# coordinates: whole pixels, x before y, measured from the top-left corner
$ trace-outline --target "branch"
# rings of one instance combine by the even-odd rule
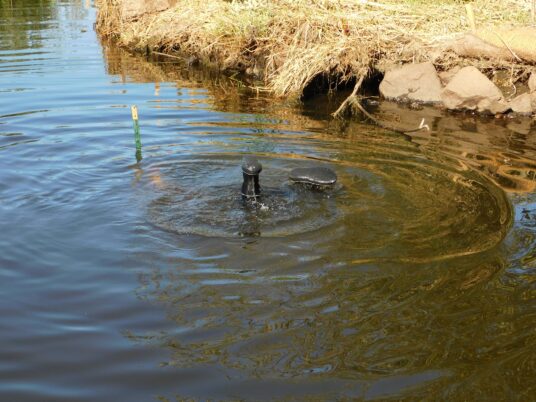
[[[369,113],[365,109],[361,104],[357,94],[361,86],[364,79],[364,75],[361,75],[352,92],[343,102],[339,107],[332,115],[334,118],[338,118],[345,113],[348,108],[353,106],[360,110],[365,116],[371,120],[377,125],[385,129],[399,133],[404,134],[420,131],[424,129],[430,131],[429,125],[425,124],[425,119],[423,118],[418,128],[411,130],[404,131],[387,125],[381,122],[375,118]]]
[[[512,55],[518,62],[522,62],[521,58],[519,57],[518,56],[511,48],[500,35],[495,32],[492,33],[495,34],[508,50]]]
[[[333,117],[337,118],[339,117],[346,112],[347,108],[353,103],[354,99],[357,100],[356,96],[358,91],[361,86],[364,79],[364,75],[361,75],[352,92],[343,102],[339,107],[332,115]]]

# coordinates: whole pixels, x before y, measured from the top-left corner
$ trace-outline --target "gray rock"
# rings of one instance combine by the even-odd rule
[[[337,176],[335,172],[331,169],[326,167],[312,167],[308,168],[296,168],[291,171],[289,175],[289,179],[295,182],[302,183],[325,186],[334,184],[337,180]]]
[[[502,93],[497,86],[493,84],[490,80],[475,67],[469,66],[461,69],[451,80],[441,93],[441,98],[444,104],[448,109],[459,110],[473,110],[484,113],[504,113],[509,109],[509,105],[504,99]]]
[[[482,112],[485,113],[488,111],[492,114],[500,114],[508,112],[510,109],[508,102],[507,102],[503,100],[499,101],[492,101],[489,107],[484,106]],[[482,104],[485,105],[485,103]]]
[[[534,72],[533,72],[530,77],[528,81],[528,84],[530,92],[536,92],[536,73]]]
[[[409,64],[387,71],[379,87],[381,95],[386,98],[390,99],[415,101],[427,103],[437,103],[441,101],[441,84],[434,66],[429,62],[417,64]]]
[[[531,103],[531,94],[527,93],[518,96],[511,101],[510,102],[510,107],[513,112],[526,115],[530,115],[533,111]]]
[[[458,73],[461,68],[462,67],[457,66],[449,70],[438,73],[438,75],[443,86],[446,86],[454,76]]]

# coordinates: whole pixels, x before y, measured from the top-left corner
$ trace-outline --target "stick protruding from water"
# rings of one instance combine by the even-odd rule
[[[139,125],[138,110],[136,105],[132,105],[131,107],[132,121],[133,119],[134,134],[136,150],[136,158],[138,162],[142,159],[141,148],[142,148],[141,141],[141,137]]]
[[[132,105],[131,107],[132,119],[136,121],[138,120],[138,110],[136,105]]]

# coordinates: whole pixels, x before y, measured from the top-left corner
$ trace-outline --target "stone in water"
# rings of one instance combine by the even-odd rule
[[[308,168],[297,168],[292,170],[289,175],[289,179],[294,182],[323,186],[329,185],[333,185],[337,180],[337,176],[335,172],[331,169],[326,167],[312,167]]]

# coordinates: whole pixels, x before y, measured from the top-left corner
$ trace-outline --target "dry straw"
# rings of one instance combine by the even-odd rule
[[[465,64],[454,53],[448,51],[449,42],[470,30],[464,2],[453,0],[436,1],[432,0],[264,0],[225,1],[221,0],[179,0],[175,6],[163,12],[145,14],[135,20],[125,21],[121,15],[121,5],[124,0],[96,0],[100,11],[96,27],[102,35],[116,37],[120,44],[132,48],[192,54],[223,69],[260,72],[269,90],[280,96],[298,96],[312,79],[322,73],[339,83],[368,74],[374,69],[383,70],[393,64],[431,60],[442,70],[456,64]],[[472,4],[475,14],[475,23],[480,27],[529,25],[533,0],[475,0]],[[471,62],[484,69],[511,67],[507,62],[483,60]]]

